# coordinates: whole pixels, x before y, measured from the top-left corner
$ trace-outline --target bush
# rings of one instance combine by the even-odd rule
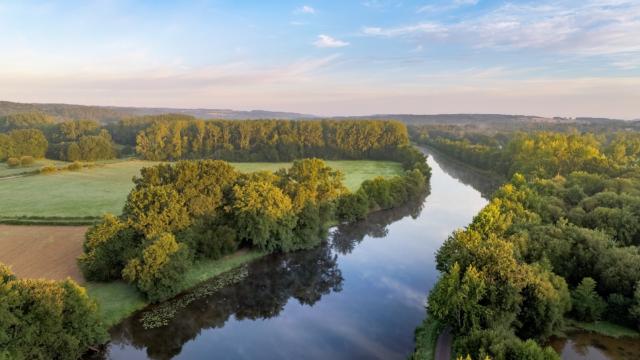
[[[15,167],[20,166],[21,162],[20,163],[20,159],[12,157],[9,157],[6,162],[9,167]]]
[[[73,163],[67,166],[67,169],[71,171],[77,171],[81,170],[83,166],[82,163],[78,162],[79,161],[74,161]]]
[[[57,171],[58,169],[56,166],[52,165],[48,165],[43,167],[39,170],[39,172],[44,174],[53,173]]]
[[[20,159],[20,164],[21,166],[25,166],[32,165],[34,162],[34,158],[31,156],[22,156]]]
[[[350,222],[366,218],[369,208],[369,200],[365,192],[360,189],[359,191],[341,196],[338,200],[336,208],[336,214],[339,220],[345,222]]]

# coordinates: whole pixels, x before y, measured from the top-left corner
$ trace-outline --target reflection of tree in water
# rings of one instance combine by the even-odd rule
[[[407,216],[411,216],[414,220],[419,216],[423,208],[424,202],[428,192],[418,198],[413,200],[402,206],[388,210],[378,211],[371,214],[365,219],[354,223],[339,225],[331,235],[331,245],[334,250],[342,254],[348,254],[367,236],[375,238],[382,238],[387,236],[388,232],[387,226]]]
[[[180,353],[184,343],[197,337],[203,329],[218,328],[223,327],[232,314],[239,320],[247,319],[252,320],[270,318],[279,315],[290,298],[295,298],[302,304],[314,305],[324,295],[334,291],[341,291],[343,277],[337,266],[337,258],[326,245],[312,250],[288,254],[278,254],[269,256],[249,265],[249,275],[238,283],[222,289],[211,295],[193,302],[177,314],[167,326],[145,330],[140,321],[140,315],[132,317],[111,330],[112,341],[116,347],[120,344],[130,344],[137,348],[146,348],[149,357],[155,359],[169,359]]]
[[[430,149],[423,151],[434,159],[445,173],[465,184],[470,186],[480,192],[483,197],[488,199],[505,181],[505,179],[498,175],[480,171],[469,166],[461,162],[430,148]]]
[[[144,329],[141,320],[142,313],[132,317],[111,330],[112,346],[129,345],[139,349],[146,349],[147,355],[153,359],[169,359],[181,353],[184,343],[196,338],[203,330],[223,327],[232,315],[239,320],[265,319],[278,316],[290,298],[294,298],[302,304],[312,305],[319,301],[322,296],[334,291],[341,291],[343,279],[334,251],[344,254],[348,253],[367,236],[378,237],[386,237],[388,225],[407,216],[417,218],[421,212],[427,194],[425,194],[401,207],[370,214],[366,220],[347,225],[341,225],[333,232],[330,243],[311,250],[285,254],[273,254],[248,265],[248,275],[239,282],[221,289],[210,295],[196,300],[177,312],[176,316],[165,326],[152,329]]]

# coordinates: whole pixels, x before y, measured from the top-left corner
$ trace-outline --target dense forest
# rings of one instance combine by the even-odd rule
[[[640,327],[640,172],[640,134],[635,132],[582,132],[569,128],[560,131],[522,132],[481,132],[460,127],[438,126],[413,128],[411,133],[415,141],[429,145],[470,164],[509,176],[512,180],[500,188],[467,228],[454,233],[437,252],[437,267],[442,276],[430,294],[428,304],[429,319],[418,332],[419,337],[430,336],[428,330],[449,326],[455,334],[455,352],[461,355],[471,354],[473,358],[516,359],[524,358],[554,359],[559,357],[553,350],[540,346],[547,338],[563,329],[566,317],[586,323],[602,319],[627,326]]]

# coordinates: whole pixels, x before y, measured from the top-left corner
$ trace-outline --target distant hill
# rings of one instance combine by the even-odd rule
[[[250,119],[307,119],[318,118],[318,116],[291,112],[281,112],[260,110],[242,111],[227,109],[216,109],[196,108],[192,109],[176,108],[132,107],[98,106],[91,106],[67,104],[23,103],[0,101],[0,116],[15,113],[39,111],[53,116],[59,119],[85,119],[94,120],[104,123],[111,123],[123,118],[134,116],[168,114],[172,113],[188,115],[203,119],[227,119],[231,120]],[[430,115],[408,114],[376,114],[367,116],[331,117],[333,119],[395,119],[408,124],[493,124],[533,124],[537,123],[566,124],[605,125],[613,123],[628,124],[627,121],[604,118],[592,118],[586,117],[572,118],[552,117],[554,118],[526,115],[485,114],[442,114]]]
[[[238,111],[226,109],[196,109],[162,108],[124,107],[102,106],[92,106],[65,104],[23,103],[0,101],[0,116],[16,113],[31,112],[37,111],[42,112],[60,119],[82,119],[93,120],[105,123],[114,122],[127,117],[143,115],[156,115],[173,113],[189,115],[203,119],[227,119],[231,120],[244,119],[291,119],[314,118],[314,115],[303,114],[288,112],[277,112],[260,110],[244,111]]]

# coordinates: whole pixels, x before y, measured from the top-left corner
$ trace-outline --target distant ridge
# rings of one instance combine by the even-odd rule
[[[32,112],[36,111],[45,113],[61,119],[80,119],[95,120],[104,123],[114,122],[126,117],[146,115],[156,115],[173,113],[188,115],[203,119],[227,119],[231,120],[246,119],[298,119],[315,118],[314,115],[286,112],[267,111],[263,110],[239,111],[227,109],[191,109],[169,108],[134,107],[100,106],[94,106],[67,104],[43,103],[21,103],[4,101],[0,101],[0,116],[16,113],[25,112]]]
[[[142,107],[94,106],[67,104],[45,103],[23,103],[4,101],[0,101],[0,116],[14,113],[38,111],[48,114],[60,119],[83,119],[94,120],[104,123],[115,122],[123,118],[134,116],[171,114],[169,113],[187,115],[202,119],[226,119],[230,120],[251,119],[282,119],[291,120],[321,118],[319,116],[301,113],[259,110],[242,111],[227,109]],[[431,115],[409,114],[375,114],[363,116],[347,116],[323,117],[333,119],[395,119],[408,124],[425,124],[442,123],[455,124],[488,123],[496,124],[507,123],[562,123],[605,124],[609,122],[629,122],[624,120],[584,117],[573,118],[553,117],[546,117],[526,115],[490,114],[437,114]],[[630,122],[639,122],[639,118]]]

